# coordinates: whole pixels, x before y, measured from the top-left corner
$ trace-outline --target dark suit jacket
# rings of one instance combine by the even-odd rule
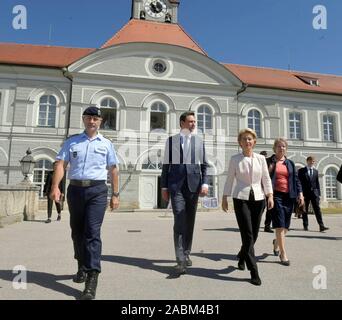
[[[51,190],[52,182],[53,171],[49,171],[47,174],[44,186],[43,193],[48,196]],[[65,184],[65,180],[64,176],[59,185],[60,192],[64,194],[65,194],[64,189]]]
[[[337,175],[337,179],[336,177],[337,181],[339,181],[341,184],[342,182],[342,164],[340,168],[340,169]]]
[[[320,186],[318,176],[318,172],[317,170],[313,168],[313,174],[311,179],[310,177],[306,166],[298,170],[298,176],[302,185],[304,198],[305,197],[309,197],[313,196],[318,197],[321,195],[320,190]]]
[[[202,184],[208,184],[207,173],[207,169],[208,165],[203,140],[198,136],[192,134],[191,141],[191,163],[186,163],[183,160],[183,152],[180,139],[180,134],[168,138],[165,145],[164,163],[162,168],[161,185],[162,188],[167,188],[169,192],[174,192],[179,191],[182,187],[186,178],[187,180],[187,184],[190,192],[194,193],[199,192]]]
[[[289,194],[290,198],[294,199],[298,196],[301,191],[302,193],[302,187],[297,174],[294,162],[289,159],[286,158],[285,162],[286,168],[287,166],[289,176],[288,177]],[[270,176],[272,181],[273,190],[275,190],[275,185],[276,177],[275,170],[276,160],[275,155],[272,155],[272,156],[266,159],[267,164],[269,169]]]

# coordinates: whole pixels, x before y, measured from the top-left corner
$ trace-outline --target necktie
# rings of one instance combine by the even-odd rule
[[[313,169],[311,167],[310,169],[310,178],[312,178],[313,173]]]
[[[190,147],[189,148],[190,142],[190,136],[184,136],[183,153],[184,161],[185,163],[189,163],[188,159],[188,155]]]

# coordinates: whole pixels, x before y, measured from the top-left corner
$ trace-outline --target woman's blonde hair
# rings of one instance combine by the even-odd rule
[[[287,151],[288,147],[288,143],[286,139],[287,138],[279,137],[281,138],[277,138],[274,140],[273,149],[274,153],[276,153],[276,148],[279,142],[283,142],[285,144],[286,148]]]
[[[243,135],[246,134],[250,134],[252,135],[254,140],[256,141],[257,139],[257,135],[255,131],[256,130],[254,130],[250,128],[245,128],[247,129],[243,129],[239,131],[238,138],[238,142],[240,142],[242,138]]]

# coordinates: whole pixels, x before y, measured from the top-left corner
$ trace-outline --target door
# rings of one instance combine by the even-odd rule
[[[140,177],[139,190],[139,198],[140,208],[143,209],[152,209],[157,208],[157,196],[158,192],[157,187],[157,176],[149,176],[145,175]]]

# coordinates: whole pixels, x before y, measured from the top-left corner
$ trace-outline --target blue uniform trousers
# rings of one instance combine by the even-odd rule
[[[85,271],[95,270],[101,273],[101,263],[100,265],[102,245],[100,236],[101,228],[107,204],[107,197],[108,189],[107,185],[104,183],[99,185],[84,187],[69,185],[68,189],[67,198],[69,208],[71,233],[74,247],[74,256],[78,261],[79,265],[82,266]]]

